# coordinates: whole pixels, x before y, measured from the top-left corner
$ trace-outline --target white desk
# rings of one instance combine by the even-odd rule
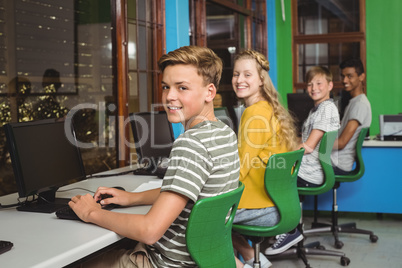
[[[365,140],[363,143],[363,147],[383,147],[398,148],[402,147],[402,141],[389,141],[371,140]]]
[[[0,255],[0,267],[24,268],[29,267],[52,268],[65,266],[93,253],[124,238],[113,232],[92,224],[84,223],[80,221],[58,219],[54,213],[49,214],[43,213],[21,212],[16,210],[16,208],[0,209],[0,239],[10,241],[15,245],[11,250]],[[161,180],[155,177],[145,176],[135,176],[131,174],[126,175],[102,178],[98,178],[90,179],[66,186],[59,190],[70,189],[76,187],[81,187],[94,191],[100,186],[109,186],[107,187],[119,186],[123,187],[128,191],[156,188],[160,186]],[[146,214],[149,210],[150,206],[135,207],[115,209],[115,211],[126,213]],[[83,190],[74,190],[66,192],[57,193],[57,197],[71,198],[77,194],[86,194],[87,192]],[[17,194],[11,194],[11,195],[0,197],[0,203],[5,204],[17,203]],[[109,173],[116,173],[122,170],[116,170]]]

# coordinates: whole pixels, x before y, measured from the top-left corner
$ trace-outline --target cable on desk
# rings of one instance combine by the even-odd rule
[[[131,173],[133,172],[131,169],[130,171],[126,171],[118,173],[107,174],[93,175],[89,175],[85,178],[91,179],[92,178],[100,178],[114,176],[119,176]],[[38,199],[34,197],[36,196],[34,194],[33,196],[33,200],[28,200],[28,198],[24,201],[21,202],[18,198],[18,203],[13,204],[3,205],[0,202],[0,209],[5,208],[7,208],[19,206],[25,203],[29,203],[34,201]],[[65,192],[73,190],[79,189],[87,191],[91,193],[95,193],[95,192],[88,189],[76,187],[77,188],[73,188],[64,190],[59,190],[56,192]],[[38,198],[40,198],[44,201],[48,203],[50,203],[50,202],[41,196],[38,196]]]
[[[76,188],[72,188],[64,190],[59,190],[56,192],[66,192],[74,190],[83,190],[91,193],[95,193],[94,191],[84,188],[78,187],[74,187]]]
[[[126,171],[118,173],[106,174],[93,175],[89,175],[85,178],[91,179],[92,178],[100,178],[114,176],[119,176],[131,173],[133,173],[133,170],[128,170],[130,171]]]
[[[0,209],[14,207],[21,205],[21,203],[19,202],[14,204],[2,205],[0,202]]]
[[[0,209],[5,208],[7,208],[19,206],[24,204],[25,203],[34,201],[36,199],[34,199],[31,201],[28,200],[28,196],[25,201],[20,201],[20,198],[16,199],[18,200],[18,203],[4,205],[0,204]]]

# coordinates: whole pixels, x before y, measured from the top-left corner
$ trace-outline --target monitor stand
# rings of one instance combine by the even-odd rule
[[[16,209],[19,211],[34,212],[45,213],[52,213],[64,207],[68,206],[68,202],[72,199],[66,198],[56,198],[55,195],[56,191],[54,190],[50,190],[48,191],[42,192],[38,195],[38,199],[34,201],[30,202],[26,202],[21,205]]]

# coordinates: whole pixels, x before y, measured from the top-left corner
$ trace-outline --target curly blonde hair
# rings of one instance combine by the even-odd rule
[[[257,68],[260,78],[263,82],[263,86],[261,88],[261,95],[272,107],[274,115],[278,121],[280,125],[280,131],[278,135],[283,142],[287,145],[288,150],[295,150],[297,145],[295,122],[293,118],[289,113],[282,105],[279,100],[280,96],[274,86],[268,72],[270,68],[269,63],[265,56],[257,51],[251,50],[245,50],[236,55],[235,61],[242,59],[248,59],[255,60]]]

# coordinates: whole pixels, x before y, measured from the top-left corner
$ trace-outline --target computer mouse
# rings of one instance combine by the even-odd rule
[[[102,209],[111,210],[115,208],[120,207],[120,206],[115,204],[111,203],[112,204],[102,205]],[[100,196],[102,198],[96,202],[100,203],[101,200],[113,197],[113,195],[105,194]],[[114,188],[125,191],[125,189],[124,188],[119,186],[116,186],[111,188]]]
[[[123,187],[119,186],[115,186],[111,188],[114,188],[125,191],[125,189]]]
[[[98,201],[98,204],[101,200],[113,197],[113,196],[108,194],[104,194],[99,196],[102,198]],[[118,186],[115,186],[110,188],[113,188],[125,191],[126,190],[122,187]]]

